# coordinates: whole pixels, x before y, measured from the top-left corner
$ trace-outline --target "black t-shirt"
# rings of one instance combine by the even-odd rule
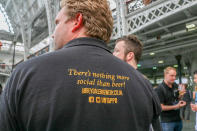
[[[174,105],[178,103],[178,98],[179,94],[178,90],[178,86],[175,82],[172,87],[173,88],[170,88],[166,85],[164,81],[154,90],[157,92],[157,93],[160,100],[160,103],[166,105]],[[180,115],[180,110],[178,109],[174,109],[176,110],[162,111],[161,116],[161,122],[174,122],[179,121],[181,120]]]
[[[127,131],[147,131],[153,118],[157,118],[160,113],[160,105],[156,95],[154,95],[151,85],[139,72],[126,63],[113,56],[107,48],[105,43],[100,40],[92,38],[80,38],[71,41],[68,43],[61,49],[54,52],[45,54],[36,58],[33,58],[17,66],[15,70],[12,74],[7,84],[0,100],[0,131],[118,131],[122,130]]]

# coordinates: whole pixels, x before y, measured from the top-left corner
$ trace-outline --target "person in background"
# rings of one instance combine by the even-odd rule
[[[126,63],[113,56],[107,46],[111,36],[113,28],[113,18],[107,0],[61,0],[61,9],[55,20],[56,26],[53,36],[55,43],[55,47],[56,51],[33,58],[17,66],[10,77],[3,92],[0,102],[0,131],[95,131],[93,130],[102,131],[147,131],[153,119],[157,119],[161,111],[159,101],[155,96],[151,86],[138,71],[132,68]]]
[[[130,65],[135,69],[137,69],[137,65],[141,57],[143,48],[143,44],[141,42],[136,36],[131,34],[132,35],[125,36],[116,40],[115,46],[114,50],[113,55],[124,61]]]
[[[140,59],[142,54],[143,46],[142,42],[134,35],[130,34],[132,35],[124,36],[116,40],[113,55],[125,62],[129,64],[129,65],[135,69],[137,69],[137,65]],[[159,116],[158,119],[153,119],[152,124],[150,126],[150,131],[154,130],[155,131],[160,131],[161,129],[161,128],[159,120]],[[147,77],[142,74],[145,79],[149,82]],[[156,94],[155,96],[157,97]],[[159,98],[154,98],[157,99]]]
[[[190,104],[192,111],[197,111],[197,105],[195,104],[190,103],[192,104]],[[197,86],[197,71],[194,71],[194,82]],[[195,101],[196,102],[197,102],[196,99],[196,88],[195,91],[193,93],[193,98]],[[196,86],[195,85],[195,87],[196,87]]]
[[[0,95],[1,95],[3,88],[0,82]]]
[[[190,113],[191,107],[190,109],[190,104],[192,100],[192,94],[190,90],[188,89],[188,85],[186,84],[182,84],[180,85],[181,89],[179,90],[185,90],[186,93],[184,95],[182,99],[182,100],[186,102],[186,105],[180,109],[181,116],[182,120],[184,120],[189,121],[190,119]]]
[[[184,93],[178,91],[178,86],[175,82],[176,78],[176,69],[172,67],[168,67],[164,69],[164,79],[163,81],[155,90],[157,93],[160,100],[161,105],[162,109],[161,118],[161,123],[163,131],[181,131],[182,129],[182,121],[180,117],[180,108],[185,106],[186,104],[186,102],[182,100],[178,100],[183,96],[178,95],[181,94],[183,95]]]

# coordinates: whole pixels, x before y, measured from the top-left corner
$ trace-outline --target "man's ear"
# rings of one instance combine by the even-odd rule
[[[75,21],[74,25],[75,23],[73,30],[72,28],[72,32],[74,32],[80,28],[81,28],[81,27],[83,23],[83,17],[81,13],[78,13],[76,16],[74,21]]]
[[[126,60],[129,61],[133,60],[135,58],[134,53],[135,52],[129,52],[126,56]]]

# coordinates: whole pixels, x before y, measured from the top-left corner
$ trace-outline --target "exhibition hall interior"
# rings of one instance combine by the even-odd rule
[[[132,34],[136,35],[143,44],[143,51],[142,56],[137,66],[137,70],[143,74],[151,83],[153,87],[157,87],[163,80],[164,76],[164,69],[169,66],[176,68],[177,72],[177,77],[176,82],[181,83],[188,84],[188,86],[191,91],[195,91],[195,84],[193,81],[193,73],[197,68],[197,0],[108,0],[112,14],[114,23],[113,27],[113,31],[110,42],[107,45],[111,52],[114,52],[115,43],[118,38]],[[4,89],[6,83],[12,73],[18,65],[35,57],[54,51],[54,42],[52,35],[55,28],[55,18],[60,9],[59,0],[0,0],[0,82]],[[189,121],[183,121],[183,131],[193,131],[195,126],[195,113],[191,111],[191,116]]]

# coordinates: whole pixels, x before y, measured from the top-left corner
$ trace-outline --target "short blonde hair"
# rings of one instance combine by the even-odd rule
[[[102,40],[106,42],[109,42],[113,29],[113,20],[110,8],[107,0],[61,0],[60,4],[61,8],[66,7],[67,11],[65,13],[68,15],[69,19],[76,18],[74,17],[78,14],[76,13],[81,13],[83,16],[83,24],[86,29],[86,30],[85,34],[88,36],[97,38]]]
[[[168,66],[168,68],[167,66],[164,70],[164,75],[169,73],[170,70],[172,70],[176,71],[176,68]]]

